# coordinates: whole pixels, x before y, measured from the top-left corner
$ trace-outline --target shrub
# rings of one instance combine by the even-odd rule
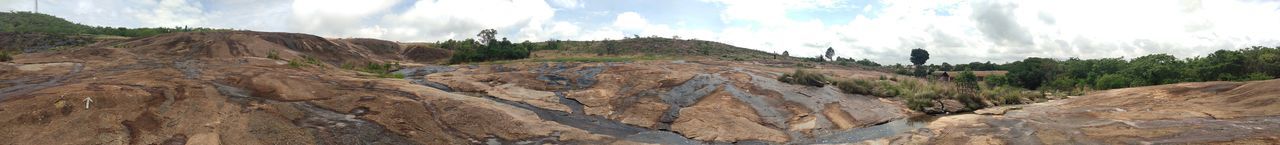
[[[827,80],[826,76],[819,73],[811,72],[799,69],[797,69],[794,73],[788,74],[784,74],[778,78],[779,81],[791,84],[797,84],[818,87],[822,87],[826,85]]]
[[[988,76],[984,81],[985,85],[989,87],[1005,86],[1012,85],[1010,81],[1007,76],[1001,75],[995,75],[991,76]]]
[[[938,98],[936,93],[931,91],[921,91],[908,96],[904,98],[905,101],[908,107],[914,110],[924,110],[925,108],[932,107],[934,99]]]
[[[963,71],[955,78],[955,82],[962,87],[973,89],[978,89],[978,84],[977,86],[978,81],[977,76],[971,71]]]
[[[854,94],[871,95],[875,96],[878,94],[873,93],[875,86],[869,82],[864,80],[854,79],[850,80],[833,81],[833,85],[834,85],[844,93]],[[884,97],[893,97],[891,96],[881,96]]]
[[[303,58],[305,62],[306,63],[318,66],[322,65],[321,64],[321,63],[317,58],[309,56],[303,56]]]
[[[309,66],[303,61],[305,60],[297,59],[292,59],[288,61],[288,65],[293,68],[299,68],[305,66]]]
[[[404,74],[393,73],[392,71],[400,68],[401,67],[398,62],[384,63],[377,63],[369,62],[362,68],[357,68],[348,63],[345,63],[340,66],[344,69],[348,69],[363,72],[370,73],[380,78],[405,78]]]
[[[282,59],[281,59],[277,51],[274,50],[270,50],[267,54],[267,58],[277,60],[284,60]]]
[[[1255,73],[1251,73],[1242,79],[1241,81],[1248,81],[1265,80],[1272,79],[1272,77],[1271,76],[1267,76],[1266,74],[1258,72],[1253,72]],[[2,58],[0,58],[0,59],[4,59]]]
[[[0,62],[5,62],[12,61],[13,59],[10,53],[5,51],[0,51]]]
[[[1095,86],[1100,89],[1108,89],[1128,87],[1131,85],[1131,82],[1134,82],[1133,77],[1125,75],[1117,74],[1106,74],[1099,78],[1098,79]]]
[[[876,87],[872,89],[872,93],[876,95],[876,96],[889,97],[895,97],[900,95],[902,91],[900,87],[888,81],[879,81],[876,83]]]
[[[980,96],[984,97],[989,100],[998,105],[1017,104],[1021,104],[1022,98],[1026,98],[1030,96],[1024,93],[1023,93],[1021,88],[1017,88],[1008,86],[998,86],[996,87],[992,87],[982,90]]]

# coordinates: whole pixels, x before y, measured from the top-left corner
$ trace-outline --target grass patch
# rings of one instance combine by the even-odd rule
[[[267,58],[277,60],[283,60],[279,55],[279,53],[278,52],[274,50],[270,50],[267,54]]]
[[[313,66],[322,66],[322,62],[314,57],[307,56],[303,56],[303,58],[298,59],[300,58],[291,59],[288,61],[288,65],[293,68],[297,68]]]
[[[785,83],[794,84],[806,85],[807,86],[821,87],[825,86],[828,81],[826,76],[822,74],[808,71],[800,69],[796,69],[794,73],[784,74],[778,78],[778,80]]]
[[[405,78],[404,74],[400,74],[392,72],[393,70],[397,70],[402,66],[397,62],[392,62],[390,63],[369,63],[364,66],[366,67],[359,68],[353,67],[355,66],[348,63],[341,64],[341,68],[351,70],[362,72],[370,73],[377,77],[382,78],[395,78],[400,79]]]

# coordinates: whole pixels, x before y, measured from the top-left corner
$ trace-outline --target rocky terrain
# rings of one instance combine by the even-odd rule
[[[0,138],[7,140],[0,144],[516,144],[838,144],[850,143],[935,144],[1026,144],[1049,143],[1082,144],[1199,143],[1276,143],[1279,80],[1242,83],[1228,82],[1195,83],[1113,90],[1052,102],[981,110],[974,114],[918,119],[924,114],[909,109],[897,99],[843,93],[833,86],[813,87],[777,82],[778,75],[795,70],[792,65],[744,61],[696,60],[658,60],[600,63],[555,62],[522,62],[452,65],[431,65],[449,54],[442,49],[403,46],[393,42],[369,39],[328,39],[304,34],[230,31],[226,32],[177,33],[104,42],[58,51],[24,53],[0,65]],[[406,78],[386,78],[341,66],[382,63],[401,62],[410,67],[395,71]],[[871,79],[894,74],[845,67],[817,66],[817,72],[837,77]]]
[[[831,87],[817,88],[780,83],[773,78],[789,69],[739,62],[654,61],[618,63],[523,63],[482,65],[426,66],[400,70],[408,79],[377,78],[361,72],[333,67],[338,65],[424,60],[399,55],[409,50],[377,44],[377,40],[349,39],[326,39],[303,34],[246,32],[213,32],[168,34],[59,51],[18,55],[14,62],[0,64],[0,122],[0,138],[10,139],[12,144],[154,144],[177,143],[202,144],[440,144],[541,143],[627,144],[638,143],[678,144],[717,143],[800,143],[826,135],[905,118],[915,113],[890,100],[867,96],[843,94]],[[322,64],[291,67],[289,60],[317,58]],[[836,72],[872,76],[880,72],[840,70]],[[277,52],[277,60],[267,57]]]
[[[1280,80],[1246,82],[1212,82],[1188,83],[1109,90],[1067,99],[1026,105],[989,108],[970,114],[941,117],[922,128],[902,135],[863,142],[863,144],[1275,144],[1280,142],[1280,104],[1276,103],[1280,98]]]

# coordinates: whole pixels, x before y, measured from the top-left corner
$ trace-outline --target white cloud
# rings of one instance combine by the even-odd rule
[[[984,61],[1005,62],[1034,56],[1059,58],[1074,57],[1090,58],[1113,57],[1134,57],[1154,53],[1168,53],[1183,57],[1205,54],[1218,49],[1236,49],[1251,45],[1280,46],[1280,30],[1268,27],[1280,24],[1277,2],[1213,1],[1060,1],[969,1],[947,0],[943,1],[882,1],[883,6],[861,6],[875,17],[851,15],[854,19],[845,24],[827,24],[791,19],[786,16],[789,12],[813,8],[826,8],[821,5],[803,5],[789,4],[796,1],[717,1],[727,5],[721,16],[731,24],[735,21],[749,22],[743,25],[729,25],[721,31],[717,40],[736,45],[770,51],[788,50],[799,56],[817,55],[827,46],[835,47],[840,56],[871,59],[889,63],[905,63],[909,49],[923,48],[937,54],[930,63]]]
[[[157,26],[171,26],[194,25],[206,23],[204,21],[203,11],[199,8],[202,7],[200,2],[191,2],[184,0],[161,0],[157,1],[139,1],[140,5],[152,7],[149,9],[144,9],[140,12],[134,13],[134,17],[142,22],[146,25]]]
[[[382,33],[362,32],[370,30],[365,28],[367,21],[376,21],[379,16],[400,1],[398,0],[366,0],[358,1],[336,0],[295,0],[292,4],[291,19],[289,19],[291,30],[297,32],[304,32],[326,36],[351,37],[352,34],[380,34]]]
[[[571,9],[580,8],[584,7],[584,5],[581,1],[577,0],[550,0],[556,6],[562,8]]]
[[[635,12],[623,12],[617,16],[613,22],[613,26],[620,28],[624,30],[632,30],[641,31],[645,29],[649,24],[647,20],[642,16]]]
[[[887,63],[905,63],[909,49],[923,48],[937,55],[929,62],[1012,61],[1030,56],[1064,58],[1134,57],[1154,53],[1167,53],[1182,57],[1201,55],[1220,49],[1235,49],[1253,45],[1280,46],[1280,29],[1274,29],[1280,22],[1280,3],[1273,1],[1249,1],[1153,0],[1119,1],[1092,0],[1074,1],[1030,0],[1025,1],[983,0],[931,0],[883,1],[865,4],[839,0],[702,0],[711,4],[708,8],[720,8],[720,23],[687,25],[680,22],[702,18],[682,15],[656,15],[646,12],[667,7],[636,7],[624,10],[585,9],[596,5],[619,4],[613,1],[549,0],[370,0],[364,1],[320,0],[42,0],[43,12],[88,25],[139,27],[169,27],[181,25],[308,33],[329,37],[366,37],[400,41],[428,41],[471,38],[481,29],[497,29],[502,37],[510,37],[514,41],[560,39],[617,39],[632,35],[692,38],[715,41],[772,52],[788,51],[797,56],[815,56],[827,47],[835,47],[839,56],[870,59]],[[30,1],[0,1],[0,10],[28,10]],[[832,23],[824,19],[809,18],[845,17],[849,22]],[[815,11],[827,13],[796,20],[790,17],[807,15]]]
[[[416,1],[403,12],[391,12],[391,7],[396,4],[409,4],[398,0],[372,1],[348,1],[334,0],[332,1],[294,1],[293,26],[298,31],[332,37],[361,37],[376,38],[400,41],[429,41],[447,39],[460,39],[471,38],[482,29],[497,29],[502,37],[512,37],[534,39],[540,39],[544,34],[533,33],[555,33],[546,30],[554,13],[550,5],[543,0],[452,0]],[[518,33],[526,30],[530,33]],[[331,11],[335,9],[342,9],[339,11]]]

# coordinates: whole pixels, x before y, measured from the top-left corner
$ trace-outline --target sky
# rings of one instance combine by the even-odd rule
[[[928,63],[1009,62],[1031,57],[1066,58],[1128,58],[1159,53],[1170,54],[1181,58],[1205,55],[1217,50],[1244,48],[1250,46],[1280,46],[1280,0],[1028,0],[1006,1],[965,0],[605,0],[0,0],[0,11],[30,11],[38,1],[42,12],[87,25],[122,27],[166,27],[181,26],[227,28],[260,31],[305,33],[334,38],[373,38],[404,42],[426,42],[472,38],[482,29],[497,29],[500,36],[516,41],[620,39],[637,35],[717,41],[736,46],[778,53],[787,51],[794,56],[817,56],[830,47],[841,57],[907,64],[910,49],[923,48],[932,54]]]

